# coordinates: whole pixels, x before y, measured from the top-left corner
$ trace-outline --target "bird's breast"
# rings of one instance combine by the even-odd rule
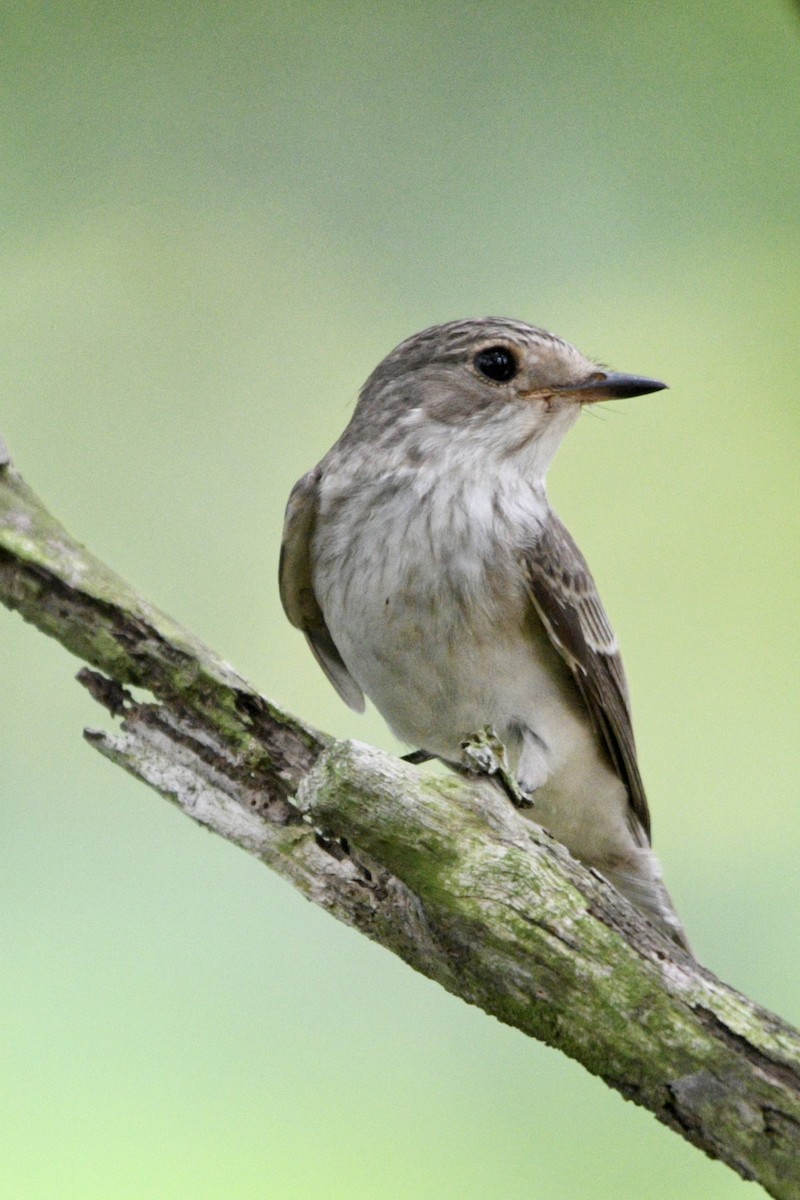
[[[520,546],[534,537],[547,512],[545,499],[526,483],[495,482],[488,478],[455,479],[448,473],[425,472],[394,475],[349,487],[322,489],[320,512],[313,548],[315,589],[326,616],[342,624],[354,623],[369,613],[372,621],[358,632],[368,636],[380,614],[392,613],[392,626],[402,613],[411,621],[436,614],[443,625],[468,621],[474,633],[484,620],[494,625],[513,610],[521,614],[526,604],[524,582],[519,566]]]
[[[363,486],[324,491],[314,543],[314,587],[333,640],[352,675],[402,740],[452,757],[461,736],[491,722],[499,729],[536,703],[541,711],[563,703],[564,669],[541,629],[531,634],[529,602],[519,560],[519,545],[532,536],[543,518],[545,502],[527,484],[516,488],[479,479],[470,486],[447,479],[393,478]]]

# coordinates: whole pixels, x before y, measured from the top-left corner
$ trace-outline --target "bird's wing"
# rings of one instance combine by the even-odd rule
[[[317,661],[343,700],[356,712],[363,712],[365,707],[363,692],[349,672],[330,634],[314,591],[311,557],[311,546],[318,513],[320,468],[315,468],[297,482],[290,495],[285,516],[279,566],[279,581],[281,601],[291,623],[303,631]]]
[[[541,528],[535,542],[524,553],[524,565],[532,603],[552,643],[569,668],[585,703],[594,726],[628,792],[632,813],[650,841],[650,817],[645,793],[638,767],[625,675],[615,636],[603,608],[587,563],[565,527],[552,512]]]

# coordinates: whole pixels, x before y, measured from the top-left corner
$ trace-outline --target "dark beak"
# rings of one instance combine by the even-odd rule
[[[573,393],[579,402],[588,404],[611,399],[619,399],[640,396],[665,389],[668,385],[655,379],[617,372],[598,371],[597,374],[583,383],[557,390]]]

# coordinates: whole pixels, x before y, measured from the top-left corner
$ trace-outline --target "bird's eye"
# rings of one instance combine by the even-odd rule
[[[514,354],[505,346],[500,345],[487,347],[475,354],[474,363],[475,368],[487,378],[495,382],[502,383],[510,381],[518,372],[518,365]]]

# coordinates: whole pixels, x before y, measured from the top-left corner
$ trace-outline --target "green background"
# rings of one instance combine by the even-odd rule
[[[675,2],[254,5],[250,4],[6,5],[2,52],[1,429],[26,477],[73,532],[160,605],[203,637],[266,693],[328,731],[394,747],[378,715],[347,712],[280,611],[274,579],[283,506],[292,482],[323,454],[345,423],[361,381],[394,343],[428,323],[469,315],[510,314],[548,326],[614,367],[667,379],[672,390],[588,414],[566,441],[550,477],[553,501],[588,556],[625,651],[644,773],[666,878],[700,958],[723,978],[796,1023],[800,1019],[798,750],[798,383],[800,19],[788,2]],[[0,612],[3,950],[0,1191],[16,1200],[432,1198],[738,1197],[744,1185],[568,1061],[456,1000],[307,903],[241,852],[208,835],[84,746],[79,731],[103,717],[72,678],[78,664],[14,616]]]

